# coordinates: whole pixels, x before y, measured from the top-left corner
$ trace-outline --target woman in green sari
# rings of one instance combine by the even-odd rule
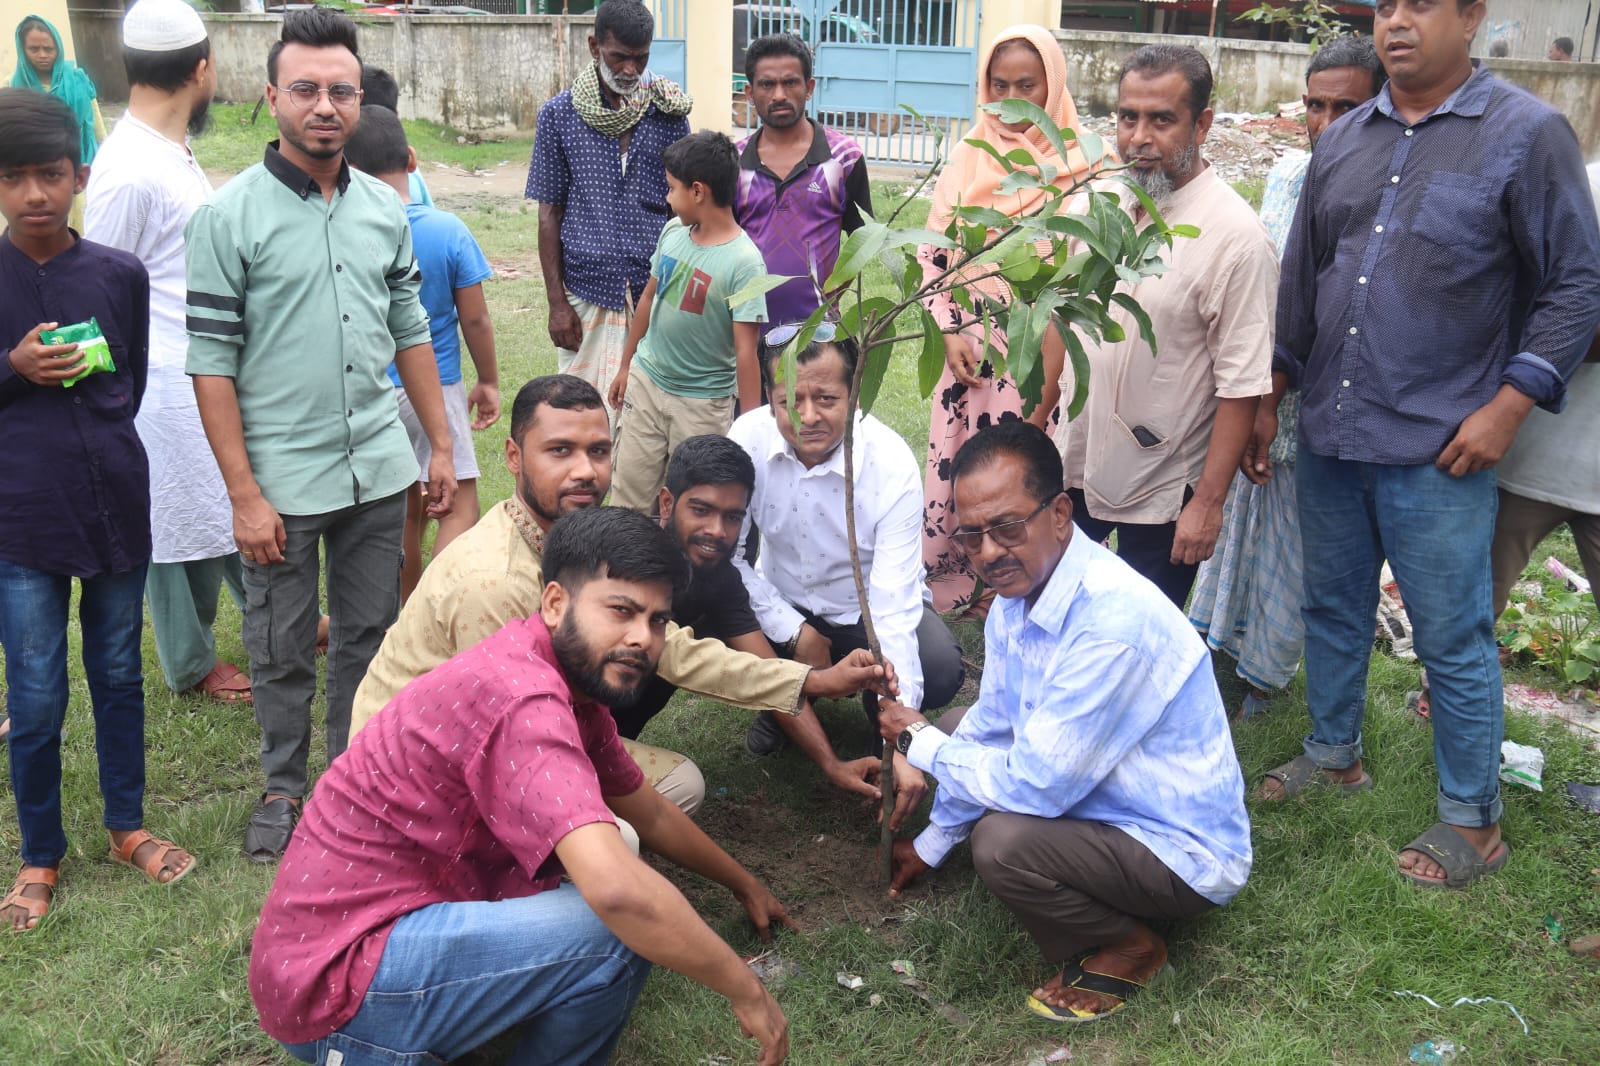
[[[51,23],[37,15],[29,15],[18,24],[15,36],[17,68],[11,82],[13,86],[37,89],[58,97],[68,104],[78,119],[83,165],[92,162],[99,142],[105,135],[105,127],[96,99],[96,90],[88,74],[64,57],[60,36]]]

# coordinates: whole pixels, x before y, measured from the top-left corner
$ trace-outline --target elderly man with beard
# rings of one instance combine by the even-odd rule
[[[588,45],[594,63],[582,69],[572,87],[547,101],[540,110],[525,195],[538,203],[539,257],[549,304],[548,332],[558,351],[558,369],[589,381],[604,397],[620,369],[632,310],[650,279],[651,257],[670,214],[663,150],[690,133],[687,117],[693,101],[678,85],[647,70],[654,29],[653,15],[637,0],[607,0],[598,7]]]
[[[1183,608],[1200,562],[1212,555],[1221,530],[1224,501],[1254,422],[1258,398],[1270,391],[1273,297],[1278,275],[1277,254],[1264,227],[1244,199],[1214,173],[1199,153],[1212,123],[1212,73],[1204,55],[1189,46],[1150,45],[1129,56],[1120,75],[1117,114],[1118,152],[1130,166],[1127,177],[1149,194],[1168,223],[1198,226],[1198,238],[1177,240],[1165,258],[1169,269],[1126,290],[1150,316],[1157,345],[1154,353],[1127,312],[1122,312],[1125,340],[1087,345],[1092,375],[1085,410],[1058,432],[1076,523],[1096,541],[1118,533],[1118,554]],[[1128,195],[1136,226],[1146,224],[1142,205]],[[1074,395],[1068,381],[1061,395]]]
[[[269,895],[253,940],[249,985],[263,1028],[304,1062],[437,1062],[457,1059],[514,1026],[523,1028],[509,1061],[593,1065],[609,1059],[653,962],[669,967],[726,997],[744,1032],[760,1042],[759,1063],[774,1066],[787,1056],[786,1019],[758,978],[665,879],[627,850],[614,823],[625,816],[655,853],[732,889],[765,938],[773,921],[790,924],[781,904],[674,806],[648,787],[622,747],[604,704],[629,702],[650,679],[662,654],[673,600],[687,586],[688,568],[672,538],[642,515],[616,508],[581,509],[555,523],[545,546],[546,582],[533,609],[408,687],[325,774]]]
[[[187,356],[200,416],[233,506],[233,537],[242,557],[245,594],[242,640],[249,655],[266,788],[245,832],[244,851],[254,862],[276,862],[289,842],[307,789],[321,552],[326,549],[326,593],[331,625],[327,670],[326,741],[330,761],[345,749],[355,689],[398,610],[405,498],[419,471],[386,371],[393,362],[433,449],[426,477],[430,518],[449,514],[455,487],[451,443],[405,210],[390,187],[347,166],[342,148],[361,115],[356,25],[328,7],[286,14],[280,38],[268,52],[266,95],[282,139],[267,144],[263,162],[247,169],[192,215],[185,232]]]

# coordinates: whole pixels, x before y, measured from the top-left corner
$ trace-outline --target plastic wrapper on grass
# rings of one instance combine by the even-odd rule
[[[1502,782],[1521,785],[1542,793],[1542,772],[1545,760],[1544,753],[1538,748],[1505,740],[1502,744],[1499,778]]]

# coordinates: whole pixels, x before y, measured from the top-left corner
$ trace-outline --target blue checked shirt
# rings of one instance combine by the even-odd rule
[[[1401,465],[1434,462],[1467,417],[1509,383],[1551,412],[1562,409],[1566,383],[1583,359],[1600,317],[1600,237],[1579,147],[1567,120],[1549,105],[1479,69],[1434,112],[1411,126],[1395,111],[1389,88],[1329,127],[1316,147],[1283,259],[1274,365],[1303,389],[1302,434],[1312,452],[1339,459]]]
[[[1228,902],[1244,884],[1253,861],[1244,785],[1207,648],[1180,612],[1158,589],[1108,550],[1077,532],[1030,612],[1022,599],[999,598],[988,616],[985,634],[987,653],[980,694],[951,737],[936,729],[921,729],[909,750],[909,761],[939,781],[929,825],[913,842],[923,860],[937,867],[988,810],[1099,822],[1116,827],[1144,845],[1194,890],[1217,904]]]
[[[569,292],[586,301],[618,312],[638,299],[650,277],[651,261],[661,230],[672,215],[666,201],[667,185],[662,150],[691,132],[686,117],[669,117],[652,105],[631,132],[625,166],[619,139],[596,132],[579,117],[569,89],[547,101],[540,110],[525,193],[527,198],[564,209],[560,228],[563,279]]]

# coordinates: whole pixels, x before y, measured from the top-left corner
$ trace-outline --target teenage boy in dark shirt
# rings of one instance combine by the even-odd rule
[[[144,710],[141,644],[145,574],[151,551],[148,464],[134,421],[146,382],[150,284],[144,266],[131,254],[80,239],[67,225],[73,197],[84,190],[90,169],[82,164],[77,122],[70,108],[54,97],[24,88],[0,88],[0,213],[8,224],[0,243],[0,645],[4,651],[11,727],[7,752],[21,833],[22,870],[0,905],[0,923],[20,932],[34,928],[50,909],[67,845],[61,818],[61,732],[68,705],[67,640],[72,578],[79,579],[83,663],[92,703],[104,816],[113,859],[138,868],[158,883],[171,884],[194,869],[193,856],[143,830]],[[94,321],[115,366],[90,368],[77,343],[46,344],[40,332]]]
[[[686,438],[671,455],[659,501],[659,515],[693,566],[689,590],[675,599],[673,621],[703,639],[712,637],[735,649],[764,658],[777,657],[757,621],[742,580],[730,559],[754,489],[755,470],[747,452],[724,436],[703,435]],[[819,766],[832,784],[846,791],[879,798],[873,783],[880,769],[879,759],[870,757],[841,762],[831,747],[809,702],[803,701],[799,715],[774,715],[786,737]],[[610,708],[620,735],[636,740],[645,724],[665,707],[678,688],[656,676],[632,706]],[[897,826],[916,808],[927,791],[923,776],[897,755],[896,780],[899,790],[892,822]]]

